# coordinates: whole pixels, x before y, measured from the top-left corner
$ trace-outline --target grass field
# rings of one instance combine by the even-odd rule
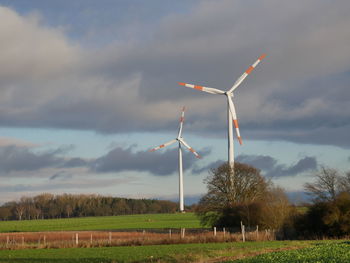
[[[297,250],[284,251],[264,254],[255,257],[237,261],[227,261],[225,262],[254,263],[277,263],[282,262],[286,263],[291,262],[307,262],[328,263],[332,262],[337,263],[346,263],[350,262],[350,241],[345,241],[341,242],[325,242],[317,244],[311,247],[306,248]]]
[[[240,256],[287,248],[300,248],[312,245],[309,241],[271,241],[269,242],[252,242],[218,243],[196,244],[163,245],[149,246],[119,247],[85,248],[49,249],[15,250],[0,250],[0,262],[27,262],[25,263],[62,262],[68,263],[73,262],[95,263],[116,262],[196,262],[205,259],[223,259],[229,257],[242,257]]]
[[[139,229],[162,228],[197,228],[201,227],[198,218],[192,213],[179,213],[177,214],[147,214],[137,215],[119,216],[97,217],[74,218],[64,219],[27,220],[19,221],[0,221],[0,232],[24,232],[47,231],[69,231],[74,230],[78,231],[89,230],[106,230],[129,229]]]

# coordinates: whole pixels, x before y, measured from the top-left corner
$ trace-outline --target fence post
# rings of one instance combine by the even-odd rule
[[[43,242],[44,246],[46,246],[46,235],[44,235]]]
[[[169,229],[169,238],[172,238],[172,231],[173,230]]]
[[[225,235],[226,233],[225,228],[223,228],[223,236],[225,239]]]
[[[112,234],[113,233],[109,232],[109,244],[113,243],[112,242]]]
[[[245,227],[242,223],[242,220],[241,222],[241,227],[242,237],[242,241],[245,242]]]
[[[77,232],[75,235],[75,244],[78,245],[79,241],[79,236]]]
[[[213,230],[214,237],[216,237],[216,227],[214,227]]]
[[[181,238],[184,238],[185,236],[185,228],[181,228]]]
[[[22,236],[22,246],[24,246],[24,236]]]
[[[143,230],[143,234],[144,236],[146,231],[144,230]]]
[[[245,225],[243,225],[243,231],[244,235],[243,238],[243,242],[247,241],[246,240],[246,236],[245,233],[246,235],[245,229]]]
[[[93,237],[91,232],[90,237],[90,243],[92,246],[93,241]]]
[[[256,236],[257,242],[259,237],[259,231],[258,233],[259,229],[258,224],[256,227]]]
[[[9,236],[7,236],[6,243],[6,247],[10,246],[9,245]]]

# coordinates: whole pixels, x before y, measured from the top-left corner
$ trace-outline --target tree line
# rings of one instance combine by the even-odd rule
[[[177,209],[177,203],[170,201],[162,200],[140,199],[132,199],[95,195],[86,195],[82,194],[78,195],[69,194],[55,195],[47,193],[45,193],[32,197],[22,196],[19,201],[7,202],[0,207],[0,220],[24,220],[39,219],[62,218],[93,216],[103,216],[126,215],[152,213],[174,213]]]
[[[261,229],[275,229],[281,238],[307,238],[338,237],[350,235],[350,172],[343,174],[335,169],[323,167],[314,174],[314,182],[305,184],[304,189],[306,193],[310,195],[312,201],[301,209],[290,203],[285,192],[282,188],[275,186],[272,182],[261,175],[259,170],[249,165],[239,163],[235,163],[234,169],[226,163],[210,171],[209,175],[205,180],[208,191],[201,199],[195,210],[203,225],[222,227],[240,228],[242,224],[253,229],[257,226]]]

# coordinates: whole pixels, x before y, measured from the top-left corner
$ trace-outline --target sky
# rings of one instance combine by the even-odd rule
[[[337,168],[341,172],[349,171],[350,157],[350,81],[350,2],[345,0],[280,1],[276,0],[184,1],[98,0],[53,1],[39,0],[0,0],[0,203],[46,192],[57,194],[68,193],[96,194],[138,198],[151,198],[176,200],[178,194],[177,147],[173,145],[152,153],[147,150],[176,138],[181,108],[186,106],[183,135],[186,141],[204,157],[198,161],[188,150],[184,152],[185,200],[188,205],[207,192],[203,181],[208,175],[208,171],[227,160],[226,98],[179,86],[179,81],[226,90],[230,89],[237,78],[264,52],[267,56],[235,91],[234,97],[243,143],[242,147],[235,140],[235,160],[258,167],[264,175],[296,198],[302,198],[303,185],[313,180],[312,175],[322,166]]]

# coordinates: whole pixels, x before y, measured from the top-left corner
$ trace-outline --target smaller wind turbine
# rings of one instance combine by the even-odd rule
[[[176,142],[177,140],[178,144],[178,148],[179,166],[178,165],[179,173],[179,206],[180,212],[184,212],[184,202],[183,181],[183,176],[182,155],[182,149],[181,145],[185,146],[188,150],[192,152],[197,158],[201,158],[201,156],[191,147],[186,143],[182,136],[182,132],[184,119],[185,107],[183,107],[180,119],[180,122],[178,134],[176,138],[175,139],[161,145],[150,150],[152,152],[162,148],[164,148]]]

